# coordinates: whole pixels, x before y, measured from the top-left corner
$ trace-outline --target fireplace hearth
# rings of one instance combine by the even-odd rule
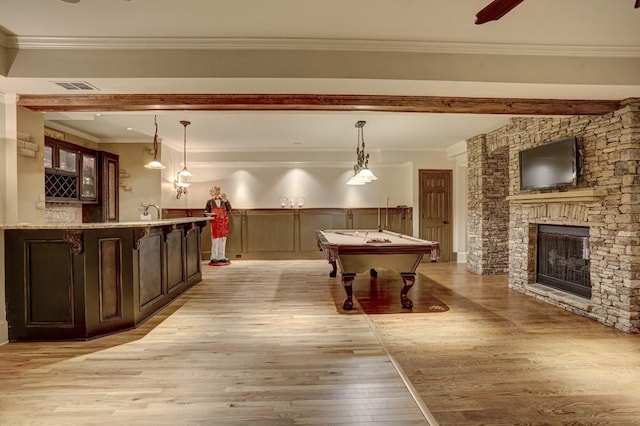
[[[589,227],[584,227],[553,225],[539,225],[537,243],[537,267],[536,282],[585,298],[591,298],[590,262],[589,257]]]

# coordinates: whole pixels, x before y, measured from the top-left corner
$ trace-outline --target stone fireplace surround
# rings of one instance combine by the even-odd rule
[[[601,116],[580,116],[545,118],[515,118],[507,125],[491,133],[476,136],[467,141],[468,169],[468,219],[467,270],[481,274],[509,274],[509,287],[551,304],[626,332],[640,333],[640,99],[629,99],[622,102],[619,111]],[[592,292],[590,300],[535,283],[537,224],[551,224],[589,227],[589,240]],[[518,154],[520,150],[576,135],[583,158],[583,164],[578,187],[537,191],[519,191]]]

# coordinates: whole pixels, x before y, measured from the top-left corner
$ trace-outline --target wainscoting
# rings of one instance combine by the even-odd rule
[[[324,257],[317,247],[315,233],[316,229],[376,229],[379,222],[384,227],[385,222],[389,230],[403,234],[413,235],[412,207],[396,207],[387,209],[365,208],[349,209],[339,208],[277,209],[235,209],[230,212],[229,233],[226,248],[226,255],[231,259],[267,260],[272,259],[320,259]],[[164,209],[163,218],[194,217],[203,215],[204,209]],[[202,260],[209,259],[211,250],[210,225],[202,231]]]

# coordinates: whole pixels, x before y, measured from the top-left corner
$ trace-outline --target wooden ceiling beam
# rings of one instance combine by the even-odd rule
[[[49,112],[76,111],[80,112],[190,110],[205,111],[232,111],[236,110],[257,111],[361,111],[472,114],[545,115],[601,115],[620,109],[620,100],[592,100],[497,98],[449,97],[424,96],[289,94],[102,94],[80,95],[25,95],[18,96],[17,104],[34,111]]]

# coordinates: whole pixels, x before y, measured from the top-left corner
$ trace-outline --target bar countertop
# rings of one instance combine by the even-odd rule
[[[141,228],[162,226],[169,225],[177,225],[187,223],[206,221],[212,220],[212,217],[202,216],[200,217],[188,217],[168,219],[144,221],[109,222],[93,223],[62,224],[30,223],[0,224],[0,229],[11,230],[31,230],[70,229],[96,229],[119,228]]]

